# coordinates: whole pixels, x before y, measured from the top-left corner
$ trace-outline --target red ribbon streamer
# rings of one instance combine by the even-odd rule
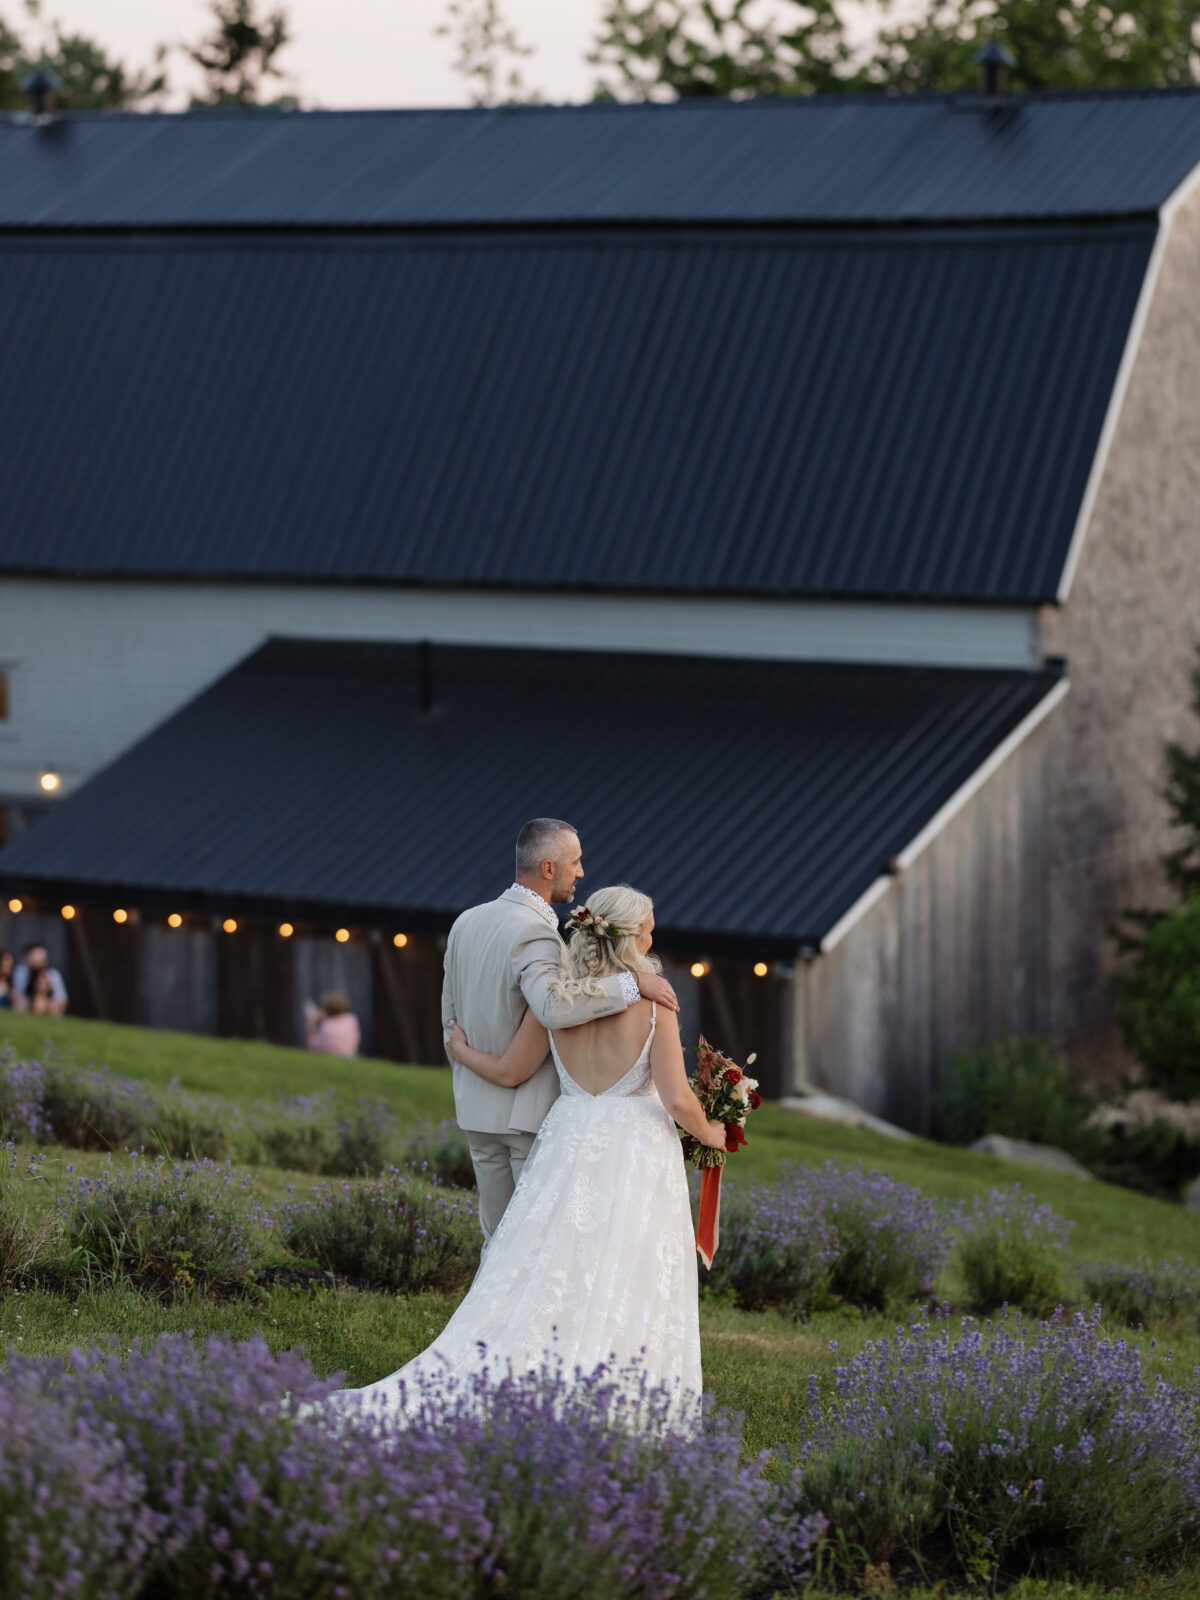
[[[720,1194],[722,1167],[710,1167],[703,1170],[702,1177],[696,1244],[698,1252],[706,1267],[710,1269],[719,1243]]]

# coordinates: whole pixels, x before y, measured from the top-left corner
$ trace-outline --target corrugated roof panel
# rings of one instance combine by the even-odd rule
[[[200,904],[302,905],[374,917],[413,915],[441,921],[505,887],[515,831],[530,814],[565,815],[581,828],[589,883],[630,880],[653,894],[662,933],[786,949],[819,939],[1057,681],[1056,675],[863,668],[613,656],[598,670],[595,654],[439,649],[433,655],[434,713],[420,710],[415,649],[276,641],[229,675],[0,852],[0,880],[17,889],[170,896]]]
[[[1181,89],[1016,96],[999,107],[976,96],[787,97],[731,102],[386,112],[78,114],[38,129],[17,118],[0,122],[0,227],[317,226],[335,227],[588,222],[878,222],[1131,215],[1156,210],[1200,160],[1200,91]]]
[[[1151,223],[911,234],[511,234],[404,237],[9,239],[0,250],[0,337],[16,380],[0,391],[0,498],[35,514],[0,525],[0,571],[275,578],[1039,601],[1054,596],[1155,234]]]

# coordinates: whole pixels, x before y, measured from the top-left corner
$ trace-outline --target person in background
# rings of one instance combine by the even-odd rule
[[[61,974],[49,964],[49,958],[46,946],[38,941],[25,944],[22,962],[15,967],[12,978],[13,1008],[22,1011],[28,1009],[28,995],[32,974],[43,970],[48,973],[51,999],[51,1009],[41,1014],[62,1015],[67,1009],[67,991]]]
[[[322,995],[320,1007],[306,1003],[306,1044],[309,1049],[340,1056],[354,1056],[358,1051],[361,1036],[359,1022],[353,1011],[350,998],[342,992],[331,991]]]
[[[15,963],[13,952],[5,948],[0,950],[0,1009],[11,1009],[13,1004],[13,985],[12,981]]]
[[[55,999],[51,977],[51,969],[44,967],[36,969],[31,973],[26,994],[26,1010],[31,1014],[43,1016],[55,1015],[59,1013],[59,1006]]]

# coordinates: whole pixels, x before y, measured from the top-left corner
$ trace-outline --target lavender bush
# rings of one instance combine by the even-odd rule
[[[0,1284],[19,1279],[29,1272],[43,1255],[57,1232],[56,1219],[51,1210],[31,1206],[29,1194],[31,1187],[44,1181],[44,1155],[23,1153],[10,1141],[0,1149]]]
[[[41,1064],[43,1072],[43,1107],[50,1137],[62,1144],[85,1150],[118,1151],[144,1144],[156,1119],[157,1104],[152,1094],[139,1082],[110,1073],[108,1069],[91,1065],[81,1066],[48,1049]]]
[[[90,1277],[110,1278],[129,1277],[163,1287],[228,1286],[244,1283],[261,1260],[274,1221],[253,1198],[248,1176],[212,1162],[178,1163],[161,1158],[148,1161],[136,1155],[120,1167],[107,1166],[96,1178],[72,1177],[65,1199],[67,1245]]]
[[[757,1590],[766,1574],[802,1581],[823,1518],[788,1527],[776,1512],[761,1461],[742,1464],[737,1426],[708,1413],[688,1437],[666,1428],[667,1397],[644,1388],[634,1408],[621,1404],[611,1375],[518,1377],[489,1390],[474,1382],[434,1396],[402,1425],[321,1414],[329,1390],[295,1354],[275,1358],[260,1339],[241,1346],[213,1340],[201,1352],[186,1338],[168,1335],[148,1350],[135,1345],[124,1367],[115,1353],[76,1353],[69,1364],[14,1358],[0,1385],[0,1419],[19,1415],[25,1428],[0,1441],[0,1475],[13,1455],[20,1469],[4,1478],[0,1508],[24,1534],[17,1556],[37,1575],[73,1554],[68,1517],[88,1539],[77,1587],[10,1587],[21,1595],[162,1600],[333,1600],[337,1596],[388,1594],[391,1600],[558,1600],[566,1594],[584,1600],[731,1600]],[[35,1446],[43,1417],[49,1449],[39,1461]],[[79,1508],[76,1482],[88,1496]]]
[[[1064,1266],[1064,1254],[1072,1224],[1021,1191],[1019,1183],[1008,1189],[993,1189],[957,1211],[956,1224],[960,1236],[959,1249],[968,1302],[976,1310],[990,1310],[1007,1304],[1033,1315],[1046,1315],[1069,1298]]]
[[[259,1105],[251,1125],[261,1153],[271,1165],[326,1176],[351,1176],[382,1171],[395,1135],[395,1122],[384,1103],[360,1102],[354,1112],[339,1112],[333,1092],[304,1096],[281,1097],[273,1106]]]
[[[1186,1319],[1194,1323],[1200,1308],[1200,1269],[1186,1266],[1181,1260],[1158,1265],[1126,1266],[1092,1262],[1080,1269],[1081,1288],[1089,1303],[1101,1305],[1104,1312],[1132,1327],[1157,1328],[1176,1326]]]
[[[835,1236],[836,1252],[830,1275],[830,1290],[843,1299],[877,1309],[928,1294],[951,1251],[954,1241],[940,1205],[915,1188],[882,1172],[865,1170],[858,1164],[842,1165],[829,1161],[819,1168],[784,1169],[779,1188],[805,1190],[812,1198]]]
[[[41,1063],[21,1061],[10,1047],[0,1053],[0,1138],[36,1142],[48,1140],[53,1134],[45,1109],[45,1073]]]
[[[130,1462],[125,1446],[107,1423],[85,1421],[72,1397],[54,1391],[40,1366],[15,1360],[0,1384],[0,1593],[21,1600],[122,1600],[134,1593],[166,1523],[144,1504],[145,1482]]]
[[[307,1200],[285,1206],[282,1221],[284,1243],[297,1254],[315,1259],[322,1267],[361,1287],[405,1293],[428,1289],[452,1291],[466,1287],[478,1263],[478,1223],[474,1199],[460,1192],[428,1187],[393,1166],[378,1179],[361,1185],[318,1186]]]
[[[835,1404],[823,1413],[814,1392],[809,1436],[790,1493],[796,1518],[823,1512],[832,1524],[834,1548],[859,1550],[873,1564],[904,1554],[958,1578],[1039,1572],[1087,1579],[1127,1573],[1132,1563],[1176,1560],[1196,1534],[1200,1489],[1194,1394],[1144,1375],[1137,1350],[1099,1336],[1097,1318],[1078,1317],[1030,1326],[1011,1316],[989,1325],[964,1321],[961,1339],[946,1327],[915,1323],[892,1339],[871,1343],[837,1371]]]
[[[757,1183],[732,1190],[722,1204],[719,1247],[710,1271],[702,1274],[702,1288],[729,1294],[738,1306],[750,1310],[779,1306],[800,1315],[818,1308],[828,1299],[830,1275],[837,1258],[837,1237],[811,1187],[800,1181],[772,1185]]]
[[[426,1122],[415,1128],[403,1145],[402,1154],[404,1162],[423,1172],[432,1174],[445,1184],[464,1189],[476,1188],[476,1179],[467,1139],[453,1119],[447,1119],[434,1126]]]

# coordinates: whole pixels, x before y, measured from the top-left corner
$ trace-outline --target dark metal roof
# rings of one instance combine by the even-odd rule
[[[819,940],[1056,682],[1056,673],[968,672],[438,648],[432,656],[433,713],[421,711],[418,648],[274,640],[0,851],[0,879],[7,892],[60,892],[145,905],[302,910],[314,917],[434,926],[507,886],[514,834],[530,814],[564,815],[581,829],[589,882],[632,881],[654,895],[659,929],[668,938],[779,953]]]
[[[1131,215],[1156,210],[1200,159],[1200,92],[1179,90],[1011,97],[1002,107],[976,96],[844,96],[628,106],[348,113],[80,114],[39,129],[17,118],[0,125],[0,227],[386,226],[637,221],[807,221],[878,222]]]
[[[1154,223],[855,233],[568,232],[471,235],[13,238],[0,241],[0,338],[11,380],[0,389],[0,501],[15,511],[0,523],[0,571],[778,593],[1034,602],[1054,598],[1153,241]]]

